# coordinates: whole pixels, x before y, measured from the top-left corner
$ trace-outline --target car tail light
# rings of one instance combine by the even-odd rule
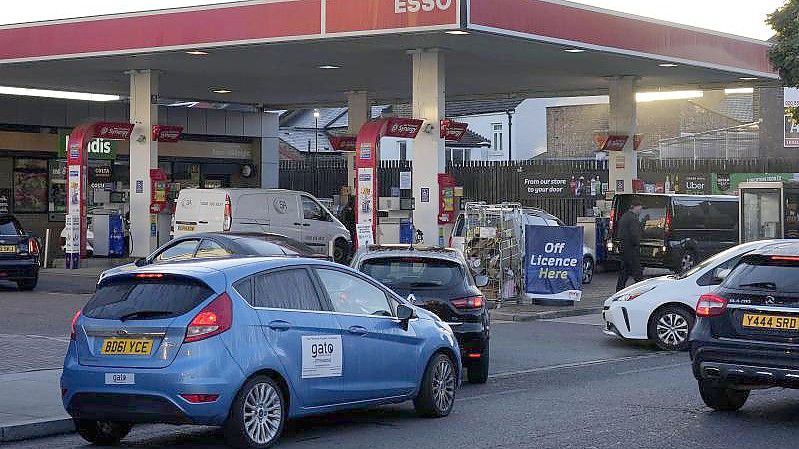
[[[30,255],[34,256],[38,256],[39,254],[39,245],[38,243],[35,239],[32,238],[28,239],[28,251]]]
[[[230,231],[232,223],[232,210],[231,203],[229,195],[226,195],[224,210],[224,218],[223,231]]]
[[[451,302],[454,307],[458,309],[477,309],[482,308],[484,304],[484,300],[482,296],[474,296],[472,297],[463,298],[452,300]]]
[[[141,279],[160,279],[164,277],[164,274],[160,273],[141,273],[134,275],[134,278]]]
[[[467,358],[472,359],[478,359],[482,357],[481,353],[468,353],[467,356]]]
[[[187,343],[203,340],[222,333],[230,329],[232,322],[232,302],[227,293],[223,293],[215,299],[197,314],[188,326],[184,342]]]
[[[673,216],[670,208],[668,208],[666,212],[665,218],[664,221],[664,231],[666,239],[669,239],[672,233]]]
[[[725,311],[727,307],[727,300],[720,296],[713,294],[707,294],[701,296],[697,304],[696,311],[696,315],[699,317],[713,317],[722,315]]]
[[[77,333],[76,328],[76,324],[82,313],[82,311],[78,310],[73,317],[71,321],[71,325],[70,340],[75,342]]]
[[[799,256],[772,256],[768,258],[772,261],[779,262],[799,262]]]
[[[219,394],[180,394],[181,397],[187,401],[194,404],[215,402],[219,398]]]

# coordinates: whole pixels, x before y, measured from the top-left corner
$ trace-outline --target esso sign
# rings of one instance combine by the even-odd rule
[[[445,11],[451,8],[454,0],[395,0],[395,13],[397,14],[425,12],[431,12],[436,10]]]

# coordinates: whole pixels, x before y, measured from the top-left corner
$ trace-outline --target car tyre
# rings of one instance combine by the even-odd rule
[[[414,401],[415,409],[420,416],[432,418],[441,418],[449,415],[453,409],[455,398],[455,391],[458,381],[456,377],[457,371],[451,358],[442,353],[437,353],[431,359],[426,368],[418,394]]]
[[[484,384],[487,382],[489,374],[489,347],[487,343],[481,354],[480,360],[476,362],[472,362],[467,368],[467,378],[469,383],[476,384]]]
[[[701,396],[706,405],[711,408],[718,411],[736,411],[744,406],[750,394],[750,390],[739,390],[731,388],[721,383],[704,380],[699,380],[699,388]]]
[[[689,336],[695,322],[695,315],[686,308],[675,306],[666,306],[654,312],[649,321],[648,334],[658,348],[667,351],[684,351],[688,349],[689,343]]]
[[[31,291],[35,289],[38,283],[38,277],[30,279],[25,279],[17,281],[17,285],[19,290],[24,291]]]
[[[131,424],[109,421],[102,421],[79,419],[74,419],[75,426],[78,433],[84,440],[95,445],[106,446],[119,444],[122,439],[126,437],[132,428]]]
[[[271,378],[267,376],[256,376],[248,381],[241,389],[233,402],[224,430],[226,442],[234,448],[249,449],[263,449],[272,447],[280,438],[287,418],[287,411],[286,402],[282,391],[278,384]]]
[[[592,283],[593,278],[595,270],[595,265],[594,261],[591,257],[587,256],[583,258],[583,281],[582,279],[583,284],[587,285]]]

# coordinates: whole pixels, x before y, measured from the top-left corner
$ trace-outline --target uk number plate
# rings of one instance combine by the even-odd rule
[[[102,344],[101,351],[102,355],[123,355],[146,356],[150,355],[153,345],[153,341],[149,339],[124,339],[110,338],[104,340]]]
[[[17,251],[17,246],[15,245],[0,245],[0,253],[16,253]]]
[[[742,325],[745,327],[766,329],[787,330],[799,330],[799,317],[795,317],[771,315],[749,314],[744,314],[742,321]]]

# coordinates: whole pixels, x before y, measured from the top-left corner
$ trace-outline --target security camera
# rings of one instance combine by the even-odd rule
[[[424,125],[423,131],[426,133],[430,134],[434,130],[434,126],[432,123],[428,123]]]
[[[137,142],[142,143],[146,142],[147,138],[145,135],[141,134],[136,139]]]

